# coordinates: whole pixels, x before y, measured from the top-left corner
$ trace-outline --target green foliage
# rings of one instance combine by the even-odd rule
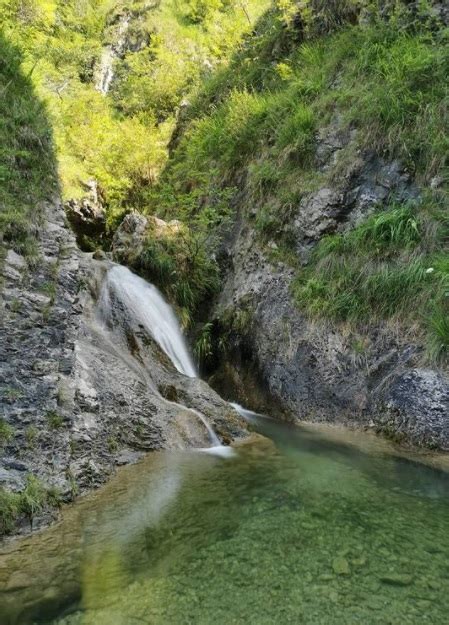
[[[213,342],[212,335],[213,323],[207,323],[203,325],[200,333],[195,342],[194,349],[194,353],[197,360],[199,364],[205,364],[213,354]]]
[[[9,424],[2,418],[0,418],[0,449],[12,439],[14,435],[14,428]]]
[[[254,220],[255,227],[265,241],[277,241],[276,255],[295,265],[290,225],[303,196],[345,175],[358,150],[373,149],[389,158],[400,158],[423,185],[437,175],[444,181],[448,179],[447,138],[449,90],[446,78],[449,68],[447,31],[429,19],[428,7],[423,4],[418,12],[402,3],[324,2],[317,0],[301,3],[279,0],[275,9],[266,13],[255,26],[253,34],[239,47],[229,64],[210,76],[186,112],[182,134],[149,205],[158,205],[159,197],[170,196],[171,207],[190,205],[187,215],[219,214],[211,199],[222,190],[240,186],[240,191],[229,198],[229,206],[240,205]],[[404,321],[419,321],[433,345],[433,352],[446,352],[445,282],[435,258],[447,255],[448,220],[444,210],[446,186],[444,182],[441,203],[425,200],[420,207],[393,204],[346,233],[325,238],[318,246],[309,267],[299,271],[294,291],[299,305],[313,314],[357,322],[401,316]],[[328,172],[316,171],[315,152],[317,130],[338,116],[342,128],[356,127],[359,132],[352,152]],[[363,5],[366,18],[364,26],[354,24]],[[173,217],[177,214],[167,205],[166,214]]]
[[[155,182],[167,159],[167,146],[180,102],[211,66],[228,55],[250,27],[250,22],[262,12],[269,0],[206,0],[166,0],[161,3],[146,3],[133,0],[82,0],[13,0],[0,0],[0,11],[6,38],[0,49],[0,114],[6,122],[0,126],[0,137],[5,159],[1,159],[0,176],[7,182],[0,191],[0,204],[5,204],[7,211],[1,210],[0,227],[11,230],[10,237],[17,246],[26,245],[29,227],[28,215],[14,209],[18,198],[32,197],[35,206],[40,196],[32,186],[47,192],[47,173],[52,168],[51,136],[42,105],[32,96],[32,85],[45,103],[54,131],[59,173],[65,198],[80,197],[86,193],[85,184],[91,178],[98,180],[109,215],[109,222],[113,226],[126,209],[143,207],[145,200],[145,190]],[[116,59],[114,66],[115,79],[110,93],[106,97],[95,88],[104,46],[118,42],[119,16],[131,15],[123,58]],[[200,22],[188,18],[202,13]],[[12,44],[23,53],[12,52]]]
[[[12,493],[0,487],[0,536],[11,532],[14,528],[15,522],[20,513],[20,496],[15,493]]]
[[[36,256],[36,245],[34,239],[34,228],[40,217],[39,205],[42,200],[48,198],[54,189],[55,173],[55,164],[53,155],[52,136],[46,110],[34,92],[30,77],[24,73],[22,66],[23,54],[13,45],[0,32],[0,238],[12,244],[17,251],[29,257]]]
[[[24,514],[31,522],[35,515],[41,512],[47,502],[47,490],[39,480],[31,474],[27,476],[27,483],[25,489],[20,493],[19,508],[20,512]]]
[[[34,449],[35,446],[39,436],[39,432],[35,426],[31,425],[26,428],[25,433],[25,438],[27,446],[30,449]]]
[[[54,411],[48,411],[45,416],[49,428],[53,430],[57,430],[62,428],[63,426],[64,428],[64,418],[59,414]]]
[[[419,207],[394,205],[388,210],[375,214],[353,230],[343,234],[329,236],[323,239],[316,248],[312,261],[306,269],[299,272],[294,287],[294,293],[298,304],[312,315],[328,317],[337,321],[366,321],[400,316],[402,321],[413,319],[424,321],[429,343],[429,353],[436,359],[441,359],[447,354],[448,324],[449,266],[447,254],[435,256],[433,251],[444,249],[448,230],[428,215],[432,206],[424,204]]]
[[[439,303],[431,315],[428,321],[429,331],[429,337],[428,350],[430,358],[434,361],[446,361],[449,357],[449,290],[445,292],[446,300]]]
[[[196,233],[192,230],[183,229],[174,236],[163,236],[155,237],[150,234],[144,249],[138,260],[139,267],[162,289],[177,306],[184,325],[189,325],[192,315],[206,298],[216,292],[219,284],[217,263],[207,252],[207,244],[201,233]]]
[[[423,240],[425,225],[412,204],[398,205],[393,204],[389,210],[378,212],[370,217],[356,228],[343,235],[330,236],[323,239],[317,249],[317,259],[327,258],[330,254],[342,254],[350,257],[354,254],[364,252],[384,258],[404,250],[413,248]]]

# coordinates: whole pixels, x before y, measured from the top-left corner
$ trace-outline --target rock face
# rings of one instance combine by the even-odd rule
[[[245,426],[233,409],[201,380],[187,378],[179,373],[147,332],[119,307],[115,310],[109,328],[97,315],[97,301],[109,263],[96,261],[78,250],[73,233],[65,225],[62,207],[56,203],[47,207],[47,220],[40,234],[40,261],[31,268],[23,258],[10,249],[1,268],[4,282],[1,297],[1,335],[8,338],[0,343],[0,383],[2,418],[13,434],[0,448],[0,486],[15,491],[23,490],[29,473],[36,476],[46,485],[55,486],[66,500],[103,482],[117,465],[136,461],[147,451],[165,448],[205,447],[210,445],[209,435],[197,412],[201,412],[222,439],[227,443],[246,433]]]
[[[101,196],[96,181],[92,180],[86,184],[89,191],[87,196],[80,200],[73,199],[66,202],[65,209],[67,217],[72,227],[77,235],[78,241],[82,246],[84,236],[99,239],[106,235],[106,214],[101,202]]]
[[[227,260],[227,278],[213,314],[214,324],[221,332],[229,326],[229,318],[245,318],[244,327],[233,333],[227,361],[219,364],[210,381],[222,394],[258,410],[274,409],[295,420],[328,421],[373,427],[398,440],[449,450],[449,379],[446,373],[421,368],[422,350],[419,344],[385,324],[372,324],[360,338],[363,343],[361,350],[349,331],[324,322],[313,322],[303,316],[292,300],[291,289],[294,271],[282,263],[269,261],[270,247],[275,249],[275,244],[263,247],[256,234],[251,215],[240,217],[225,255]],[[325,233],[346,231],[380,205],[393,197],[403,201],[417,196],[417,191],[408,175],[397,162],[388,163],[374,154],[353,153],[345,166],[341,159],[350,151],[354,135],[340,132],[338,123],[320,132],[317,150],[317,165],[322,172],[338,171],[338,175],[326,176],[326,184],[303,198],[284,230],[293,235],[299,259],[305,261],[318,240]],[[260,386],[256,393],[248,393],[249,379]]]

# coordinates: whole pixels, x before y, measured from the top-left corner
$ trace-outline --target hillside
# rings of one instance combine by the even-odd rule
[[[134,249],[124,259],[160,285],[185,314],[203,322],[196,331],[196,352],[219,390],[261,409],[271,400],[280,401],[288,415],[308,419],[335,419],[374,425],[391,436],[437,446],[446,445],[445,415],[448,404],[447,361],[449,345],[448,254],[448,84],[447,10],[440,4],[383,4],[376,8],[360,3],[310,3],[307,9],[296,9],[294,3],[282,3],[265,13],[228,65],[218,70],[196,93],[178,123],[172,152],[158,184],[150,192],[144,213],[182,221],[190,227],[190,248],[201,252],[186,255],[186,241],[150,236],[142,254]],[[215,306],[203,306],[213,293],[217,294]],[[246,389],[259,381],[259,390],[252,395]]]

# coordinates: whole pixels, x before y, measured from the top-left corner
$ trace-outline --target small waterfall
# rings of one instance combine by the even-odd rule
[[[108,272],[100,302],[100,307],[106,317],[111,305],[110,299],[111,293],[117,298],[134,319],[146,329],[170,359],[179,372],[193,379],[197,374],[173,309],[168,305],[156,287],[150,284],[123,266],[115,265]]]
[[[98,91],[104,95],[108,94],[114,75],[113,67],[115,59],[116,59],[123,55],[126,49],[126,37],[130,22],[130,16],[126,14],[119,17],[116,33],[117,41],[112,45],[106,46],[103,50],[99,66],[97,78],[95,82],[95,86]]]
[[[138,324],[144,327],[165,353],[179,372],[191,378],[196,378],[197,374],[173,309],[166,302],[158,289],[123,266],[115,265],[109,269],[104,282],[99,302],[99,311],[103,320],[109,320],[114,298],[126,310],[128,315]],[[225,457],[232,456],[235,452],[229,447],[224,447],[217,435],[203,414],[193,408],[189,408],[163,398],[166,402],[186,409],[198,418],[204,426],[207,432],[212,446],[201,451]]]
[[[96,89],[105,96],[108,92],[114,75],[113,68],[113,63],[115,56],[111,47],[107,46],[103,51],[101,58],[98,78],[96,84]]]
[[[236,411],[236,412],[246,420],[250,422],[253,422],[257,420],[257,418],[261,416],[257,413],[254,412],[246,409],[240,405],[236,403],[230,403],[230,404]]]

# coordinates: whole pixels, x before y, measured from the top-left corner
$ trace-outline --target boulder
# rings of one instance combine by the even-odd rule
[[[113,239],[112,246],[112,251],[113,257],[116,261],[131,264],[139,257],[143,250],[146,242],[151,237],[156,239],[167,238],[175,235],[181,231],[183,226],[178,220],[174,220],[167,222],[154,216],[145,216],[135,212],[126,215],[116,232]]]

